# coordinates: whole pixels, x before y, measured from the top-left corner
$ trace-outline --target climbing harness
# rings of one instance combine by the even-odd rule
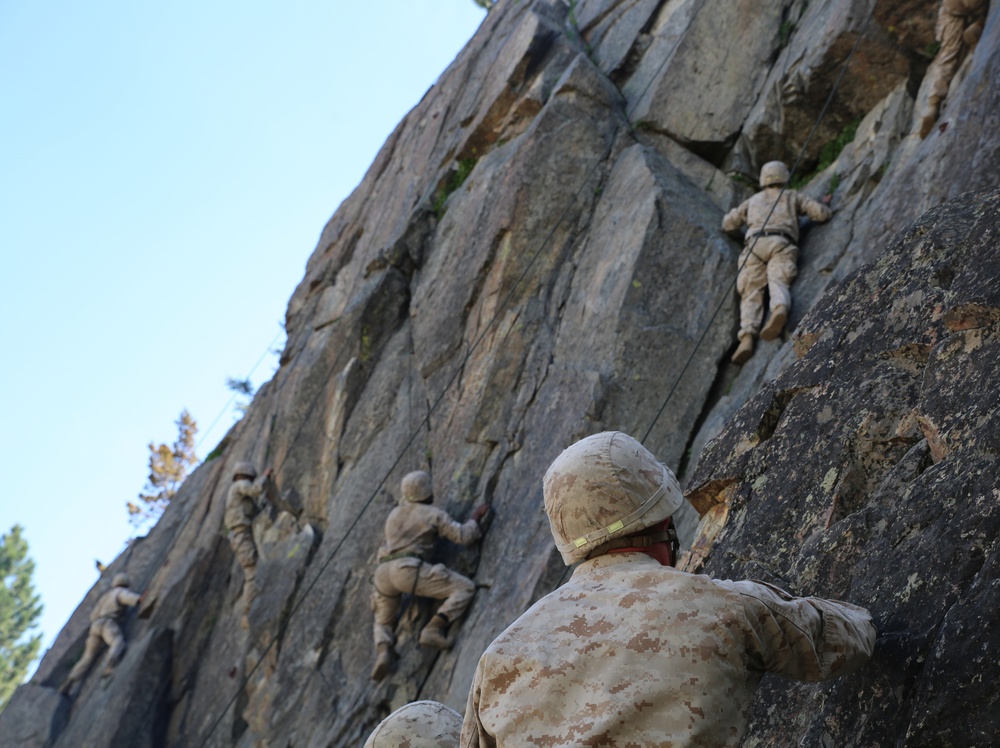
[[[791,233],[783,230],[777,230],[765,229],[747,237],[745,241],[749,241],[752,240],[755,244],[758,237],[781,236],[793,243],[797,242],[797,238],[791,235]]]
[[[419,555],[409,552],[401,552],[382,557],[378,559],[378,563],[385,563],[403,558],[415,558],[423,560]]]
[[[682,380],[694,357],[715,321],[723,306],[736,284],[739,273],[743,269],[761,234],[757,233],[749,247],[750,251],[738,269],[737,275],[730,283],[705,328],[688,357],[676,379],[644,434],[640,442],[644,444]],[[814,124],[803,144],[789,173],[789,183],[796,172],[804,157],[805,152],[815,135],[822,120],[831,104],[857,49],[866,32],[876,4],[872,3],[854,42]],[[765,226],[779,203],[787,188],[787,182],[781,189],[763,222]]]

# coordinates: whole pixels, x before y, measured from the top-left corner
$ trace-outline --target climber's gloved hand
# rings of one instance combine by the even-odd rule
[[[492,517],[492,511],[489,504],[481,504],[474,509],[471,516],[471,518],[477,522],[482,530]]]

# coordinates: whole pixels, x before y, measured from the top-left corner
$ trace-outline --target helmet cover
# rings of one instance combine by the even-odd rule
[[[652,454],[635,439],[623,433],[610,431],[586,437],[563,451],[550,466],[543,479],[544,506],[557,547],[566,565],[582,560],[593,550],[613,538],[632,534],[663,521],[674,513],[683,503],[683,494],[672,471],[658,462]]]
[[[400,503],[422,502],[429,498],[433,495],[433,489],[431,477],[427,472],[420,470],[408,473],[401,481],[401,499]]]
[[[364,748],[398,748],[403,745],[412,748],[440,748],[444,746],[459,746],[463,718],[451,708],[437,702],[424,700],[411,703],[399,708],[380,723],[371,734],[364,745]]]
[[[235,465],[234,472],[234,480],[239,476],[245,476],[252,480],[257,477],[257,471],[254,465],[249,462],[239,462]]]
[[[787,165],[780,161],[773,161],[765,163],[761,169],[759,183],[762,188],[784,185],[788,182],[790,174]]]

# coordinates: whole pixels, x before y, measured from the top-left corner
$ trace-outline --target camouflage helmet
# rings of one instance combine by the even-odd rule
[[[249,462],[238,462],[235,466],[233,475],[235,479],[240,476],[245,476],[252,480],[257,477],[257,471],[254,465]]]
[[[761,169],[759,182],[761,187],[778,186],[786,184],[789,179],[789,171],[787,165],[780,161],[773,161],[765,163]]]
[[[113,578],[112,583],[112,587],[129,587],[131,583],[130,579],[128,575],[124,573],[117,573]]]
[[[683,503],[683,495],[672,471],[658,462],[652,454],[635,439],[623,433],[609,431],[586,437],[563,451],[548,468],[543,480],[544,505],[556,546],[567,566],[584,559],[595,548],[614,538],[632,534],[663,521],[674,513]]]
[[[432,701],[418,701],[403,706],[391,714],[377,726],[364,744],[364,748],[397,748],[401,746],[408,746],[412,748],[443,748],[459,745],[463,720],[461,715],[445,705]]]
[[[430,475],[426,471],[419,470],[411,472],[404,476],[401,482],[401,503],[413,503],[422,502],[429,498],[433,495],[433,489]]]

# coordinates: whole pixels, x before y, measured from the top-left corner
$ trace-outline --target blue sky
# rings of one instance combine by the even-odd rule
[[[5,0],[0,6],[0,319],[4,350],[0,376],[0,463],[4,487],[0,501],[0,533],[21,523],[36,561],[35,583],[45,606],[40,629],[47,647],[97,577],[94,560],[111,561],[131,533],[125,506],[144,487],[149,442],[172,442],[180,410],[187,408],[200,424],[198,456],[207,454],[235,420],[225,379],[250,377],[256,387],[271,377],[277,362],[269,347],[282,345],[284,310],[326,221],[360,180],[394,125],[416,104],[475,31],[485,13],[470,0],[385,0],[369,3],[304,1],[147,4],[112,0],[100,3]]]

